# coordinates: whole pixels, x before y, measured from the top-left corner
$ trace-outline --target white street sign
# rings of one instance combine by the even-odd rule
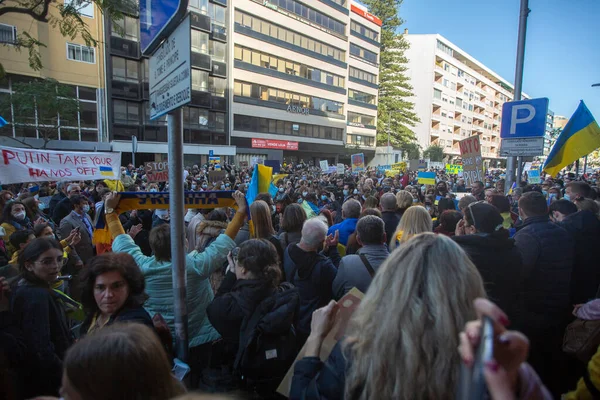
[[[190,16],[188,15],[150,58],[149,62],[150,82],[150,119],[153,120],[190,102],[191,98],[191,35]]]
[[[500,155],[503,156],[538,156],[543,154],[544,150],[544,137],[530,137],[528,138],[522,138],[502,139]]]

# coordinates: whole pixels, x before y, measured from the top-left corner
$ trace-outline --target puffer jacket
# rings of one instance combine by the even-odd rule
[[[600,259],[600,222],[596,216],[590,211],[580,211],[566,217],[563,221],[557,224],[573,235],[575,242],[575,257],[571,281],[571,304],[582,304],[596,297],[596,294],[600,285],[600,271],[598,268],[598,263]]]
[[[300,299],[300,308],[295,324],[298,331],[302,334],[309,335],[313,311],[324,306],[333,298],[332,287],[333,282],[337,273],[337,265],[339,265],[340,257],[336,247],[329,248],[328,256],[315,252],[306,252],[296,245],[291,245],[284,251],[284,268],[287,281],[298,287]]]
[[[196,228],[196,247],[195,249],[199,252],[201,252],[228,227],[226,222],[204,220],[198,224]]]
[[[451,237],[468,255],[477,268],[482,278],[488,297],[500,307],[509,316],[511,323],[511,329],[520,329],[520,317],[523,307],[524,278],[521,254],[513,239],[488,234],[474,234]]]
[[[214,295],[210,285],[209,277],[214,271],[225,263],[229,252],[235,247],[235,242],[226,235],[222,234],[201,253],[194,251],[186,255],[187,308],[189,313],[189,346],[193,347],[216,340],[220,337],[206,316],[206,309],[213,299]],[[123,252],[132,255],[139,267],[146,280],[146,291],[150,297],[144,306],[151,316],[159,312],[170,328],[173,338],[175,338],[173,293],[172,282],[172,263],[159,261],[152,257],[145,256],[128,234],[121,234],[115,238],[112,247],[114,252]]]
[[[534,336],[545,329],[557,327],[565,324],[565,320],[570,314],[570,283],[574,257],[574,242],[571,235],[566,230],[551,222],[547,216],[529,217],[520,225],[514,238],[517,247],[521,253],[524,273],[524,300],[525,304],[524,309],[527,315],[527,324],[534,332],[527,332],[528,329],[523,329],[526,334]]]

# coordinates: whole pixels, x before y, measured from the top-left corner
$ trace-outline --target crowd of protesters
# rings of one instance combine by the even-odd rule
[[[273,181],[276,191],[259,194],[250,205],[244,196],[252,179],[252,169],[226,165],[218,175],[212,165],[186,167],[183,179],[186,191],[230,191],[237,209],[188,209],[185,215],[186,277],[189,356],[185,363],[175,358],[174,343],[182,328],[175,323],[172,276],[170,210],[137,209],[118,215],[119,192],[168,192],[169,182],[148,182],[144,168],[122,167],[120,181],[42,182],[3,186],[0,195],[0,371],[0,397],[14,400],[56,395],[66,399],[148,399],[195,398],[191,392],[228,392],[241,398],[277,398],[276,390],[294,361],[289,397],[295,399],[451,399],[458,389],[460,365],[473,366],[483,315],[493,319],[495,340],[493,360],[483,366],[488,389],[492,399],[596,398],[600,391],[600,356],[593,351],[583,360],[563,351],[563,336],[573,320],[600,321],[600,224],[598,175],[548,177],[537,184],[522,182],[507,193],[502,171],[489,172],[484,179],[467,186],[462,178],[436,169],[436,185],[420,184],[417,170],[388,175],[375,167],[355,174],[348,167],[344,174],[322,172],[320,168],[303,164],[283,165]],[[333,349],[326,345],[344,305],[337,303],[355,288],[365,294]],[[107,225],[112,243],[96,243],[93,234],[99,222]]]

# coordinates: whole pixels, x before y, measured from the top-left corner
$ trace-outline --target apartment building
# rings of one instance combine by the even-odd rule
[[[443,147],[447,160],[454,161],[460,158],[459,142],[464,138],[476,135],[480,137],[482,156],[487,166],[492,160],[499,159],[500,141],[500,131],[502,104],[513,99],[513,86],[496,73],[439,34],[406,34],[406,38],[410,44],[410,48],[406,53],[409,69],[407,73],[414,88],[414,96],[415,110],[421,121],[414,129],[418,142],[423,150],[434,144]],[[523,99],[528,97],[523,93]]]
[[[236,0],[233,4],[233,53],[231,144],[236,146],[238,161],[249,161],[254,158],[275,159],[290,162],[306,161],[315,163],[325,158],[332,163],[349,159],[351,153],[362,152],[368,157],[374,155],[377,109],[380,20],[368,13],[364,6],[347,0]]]
[[[65,37],[48,23],[38,21],[25,14],[19,13],[8,13],[0,17],[0,60],[7,74],[7,79],[0,81],[0,98],[5,98],[12,93],[14,85],[18,82],[27,82],[39,78],[52,78],[72,88],[72,95],[78,99],[80,108],[77,117],[65,123],[63,119],[57,134],[50,137],[54,140],[49,143],[48,148],[63,150],[109,150],[110,146],[107,142],[107,126],[103,116],[105,105],[105,91],[104,50],[102,46],[95,47],[87,47],[81,38],[70,39]],[[0,144],[21,147],[20,143],[9,138],[16,138],[35,147],[41,147],[43,143],[41,130],[47,127],[38,115],[39,110],[33,110],[25,122],[17,122],[12,107],[0,110],[0,114],[9,124],[0,129]],[[43,67],[40,71],[33,71],[29,65],[28,49],[17,50],[14,46],[18,36],[25,32],[46,45],[39,48]],[[101,43],[104,34],[102,14],[93,3],[79,5],[80,16],[88,26],[91,36]],[[65,0],[66,5],[71,0]]]

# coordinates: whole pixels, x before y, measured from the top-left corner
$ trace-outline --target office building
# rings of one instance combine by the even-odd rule
[[[479,134],[484,164],[489,165],[492,160],[499,159],[501,112],[503,103],[513,99],[513,87],[506,80],[479,61],[439,34],[406,34],[406,38],[410,44],[410,49],[406,53],[409,63],[408,75],[413,86],[415,110],[421,121],[414,129],[418,142],[423,150],[432,145],[438,145],[444,148],[444,152],[447,161],[455,161],[460,159],[459,143],[462,139]],[[523,99],[528,97],[523,93]]]
[[[343,0],[236,0],[233,4],[233,29],[232,120],[231,143],[236,146],[238,162],[250,162],[258,158],[296,162],[303,161],[316,163],[325,158],[332,163],[350,160],[350,154],[363,152],[367,158],[374,155],[377,111],[379,42],[381,21],[367,12],[360,4]]]
[[[554,115],[553,120],[553,126],[554,128],[563,129],[567,123],[569,119],[567,117],[558,115]]]
[[[65,123],[64,117],[58,129],[48,133],[48,127],[39,116],[39,110],[33,110],[25,122],[17,120],[12,106],[0,111],[0,115],[9,123],[0,130],[0,144],[18,147],[24,146],[19,140],[35,147],[42,147],[44,143],[42,130],[46,130],[46,137],[53,140],[48,143],[48,148],[67,150],[109,150],[107,125],[103,115],[105,107],[104,51],[102,47],[87,47],[80,37],[73,39],[65,37],[48,23],[40,22],[23,13],[8,13],[0,17],[0,60],[8,77],[0,82],[0,100],[10,96],[15,84],[19,82],[27,82],[40,78],[51,78],[72,88],[72,95],[79,100],[79,111],[76,118]],[[14,46],[18,36],[25,32],[46,45],[39,48],[43,68],[36,72],[30,67],[27,49],[17,50]],[[101,42],[103,35],[102,14],[93,3],[83,5],[79,10],[82,18],[87,25],[92,38]],[[60,117],[56,115],[56,120],[60,121]]]

